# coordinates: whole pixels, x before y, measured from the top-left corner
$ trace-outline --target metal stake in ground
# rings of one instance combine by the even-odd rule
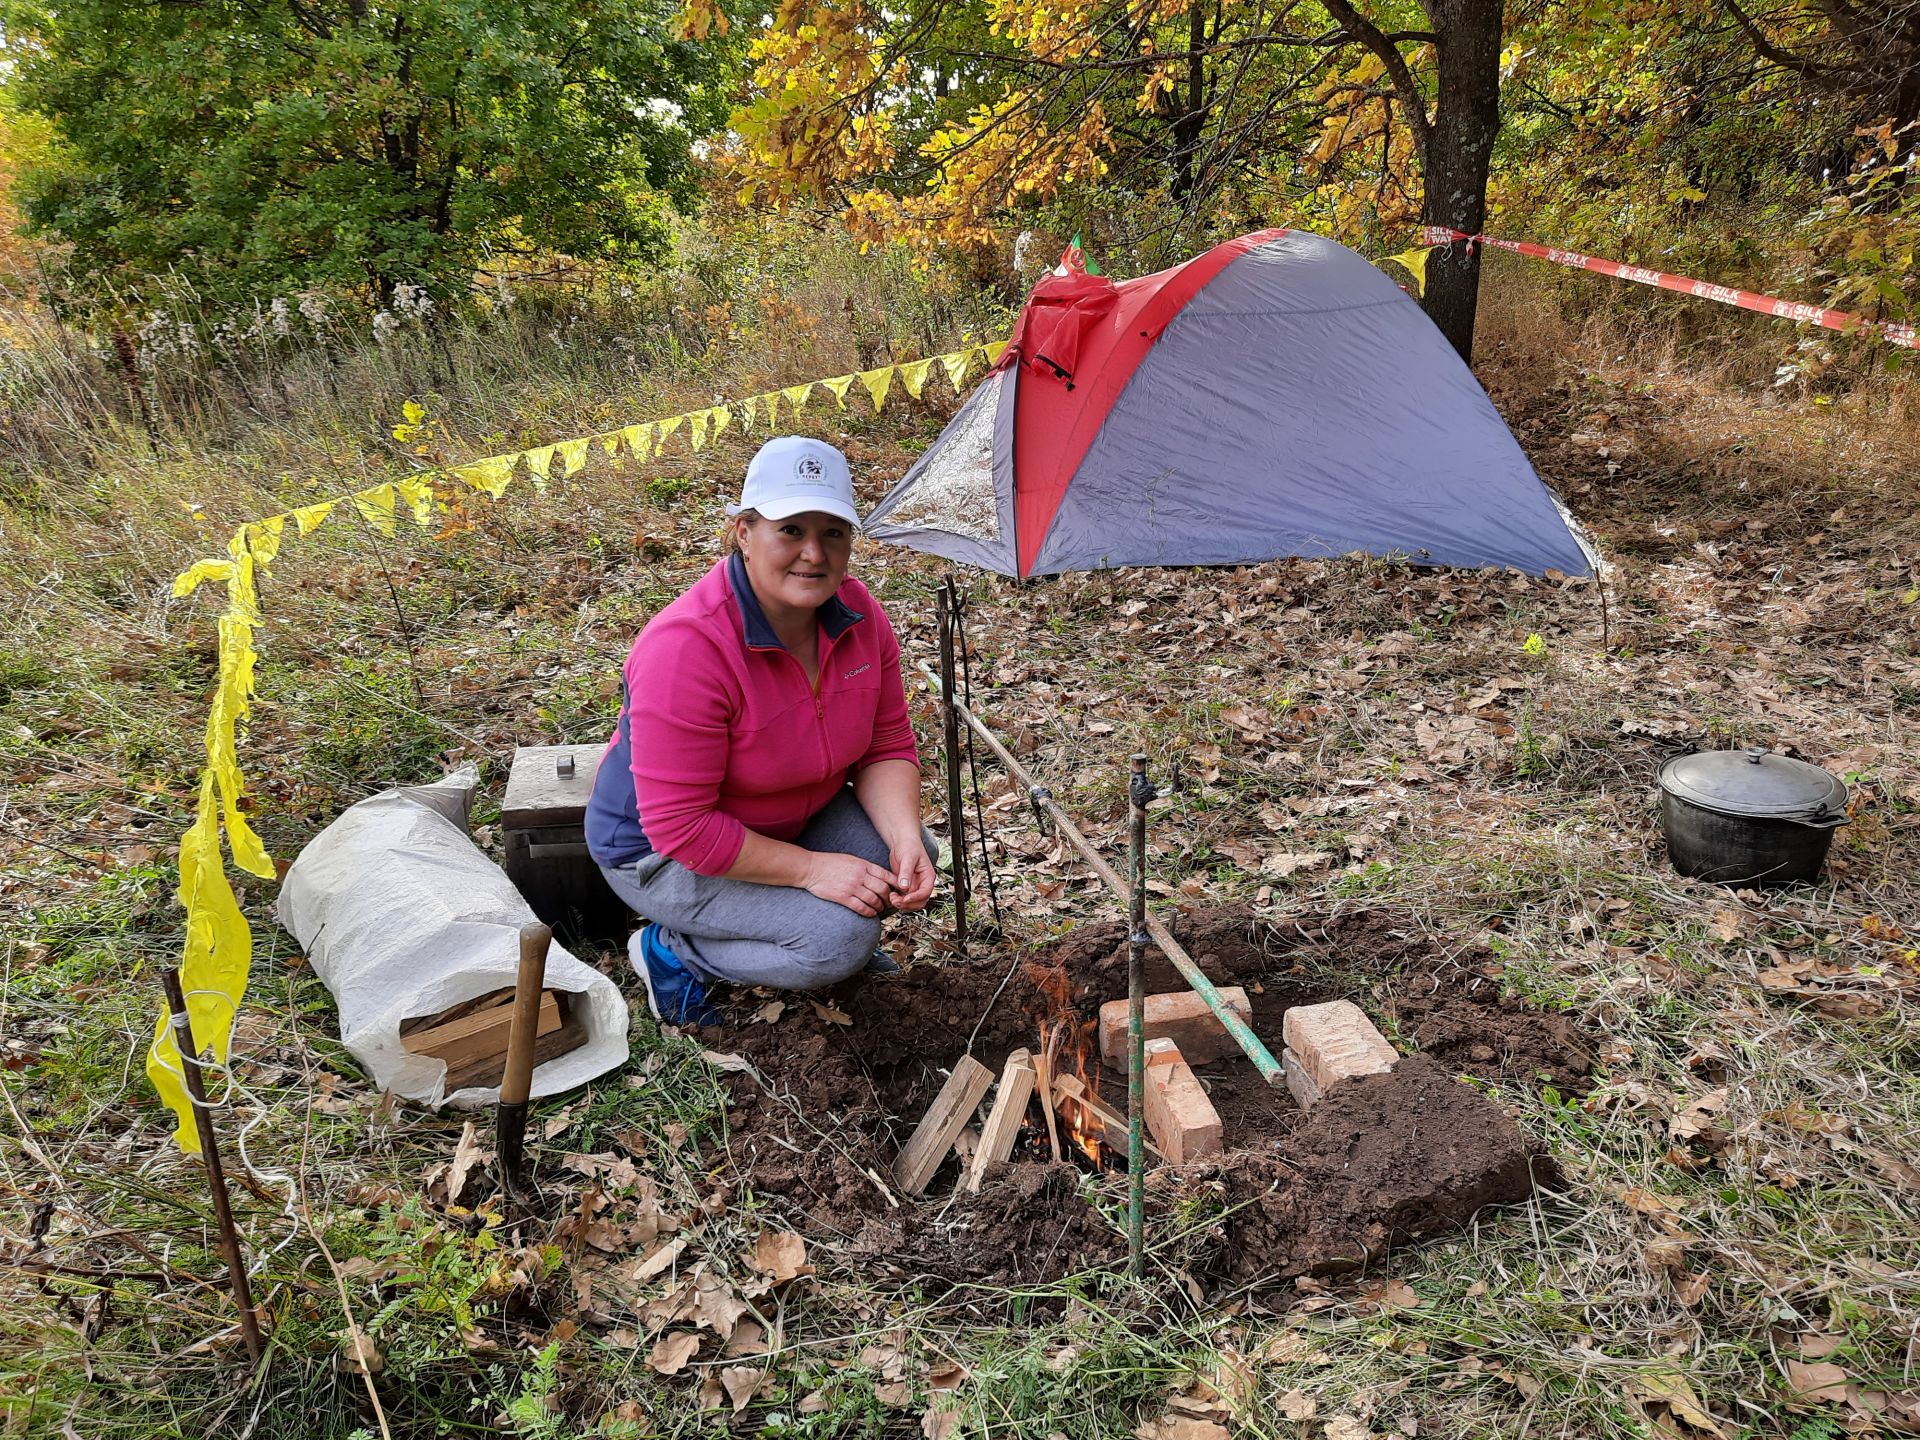
[[[229,1281],[239,1313],[240,1329],[252,1362],[257,1366],[263,1355],[263,1345],[239,1239],[233,1217],[204,1084],[199,1055],[177,970],[167,969],[162,976],[178,1053],[181,1059],[183,1085],[191,1100],[217,1226],[228,1270]]]
[[[1147,755],[1136,752],[1131,758],[1128,788],[1130,833],[1129,962],[1128,1200],[1128,1241],[1131,1273],[1137,1278],[1144,1274],[1144,1115],[1145,1057],[1144,1053],[1145,959],[1150,938],[1146,929],[1146,813],[1156,791],[1146,774]]]
[[[958,598],[950,577],[944,581],[936,596],[942,705],[943,745],[945,750],[947,803],[951,871],[955,904],[955,940],[961,955],[966,956],[968,941],[968,911],[970,887],[966,844],[959,741],[960,721],[957,706],[955,636],[958,620]]]
[[[1283,1067],[1248,1025],[1226,1002],[1219,991],[1158,919],[1150,914],[1145,917],[1146,933],[1206,1004],[1269,1085],[1284,1084]],[[1051,818],[1099,877],[1116,895],[1127,896],[1130,890],[1120,875],[1104,860],[1062,808],[966,705],[955,702],[963,721],[977,734],[1008,771],[1027,787],[1031,801]],[[937,686],[940,679],[922,662],[916,667],[929,682]]]
[[[499,1094],[496,1149],[505,1186],[510,1193],[520,1197],[524,1188],[524,1140],[542,990],[552,931],[545,924],[527,924],[519,932],[519,961],[506,1058]]]

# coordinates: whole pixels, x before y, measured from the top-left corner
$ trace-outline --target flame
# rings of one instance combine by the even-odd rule
[[[1038,1004],[1047,1010],[1039,1017],[1040,1053],[1048,1058],[1051,1076],[1074,1075],[1090,1093],[1097,1093],[1100,1073],[1097,1063],[1089,1070],[1092,1021],[1081,1022],[1073,1010],[1071,980],[1063,966],[1047,967],[1028,965],[1027,974],[1034,987]],[[1056,1102],[1055,1111],[1070,1141],[1099,1169],[1104,1151],[1103,1128],[1097,1118],[1076,1103],[1066,1100]]]

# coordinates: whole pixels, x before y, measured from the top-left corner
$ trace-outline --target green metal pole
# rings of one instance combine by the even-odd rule
[[[1136,1279],[1144,1275],[1144,1184],[1145,1178],[1144,1121],[1145,1065],[1144,1050],[1145,960],[1150,938],[1146,930],[1146,818],[1148,805],[1154,797],[1154,788],[1146,774],[1147,755],[1136,752],[1131,758],[1128,788],[1130,833],[1129,1016],[1128,1141],[1128,1236],[1130,1271]]]
[[[1284,1069],[1247,1023],[1228,1006],[1216,987],[1156,917],[1146,915],[1145,931],[1194,991],[1198,993],[1267,1083],[1276,1086],[1284,1084]],[[1129,886],[1090,843],[1051,795],[963,702],[954,701],[955,710],[1009,772],[1027,787],[1032,804],[1044,811],[1098,875],[1118,896],[1130,896]],[[939,691],[939,677],[922,662],[915,667]]]

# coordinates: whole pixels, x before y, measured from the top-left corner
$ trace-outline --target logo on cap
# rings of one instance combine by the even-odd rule
[[[797,480],[808,483],[818,484],[824,479],[825,467],[820,459],[813,455],[804,455],[795,462],[795,476]]]

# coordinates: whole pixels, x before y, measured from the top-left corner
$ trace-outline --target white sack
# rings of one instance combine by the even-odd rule
[[[446,1062],[405,1050],[398,1031],[402,1020],[428,1015],[516,982],[519,929],[537,918],[507,876],[470,840],[466,827],[467,805],[478,779],[470,765],[434,785],[388,790],[355,804],[306,846],[283,880],[275,911],[281,923],[305,949],[309,962],[337,1003],[343,1042],[379,1086],[431,1107],[477,1108],[497,1102],[498,1087],[469,1087],[445,1095]],[[629,1057],[627,1004],[613,983],[555,943],[547,960],[546,987],[574,994],[573,1012],[588,1032],[582,1047],[535,1067],[531,1093],[535,1098],[568,1090],[624,1063]]]

